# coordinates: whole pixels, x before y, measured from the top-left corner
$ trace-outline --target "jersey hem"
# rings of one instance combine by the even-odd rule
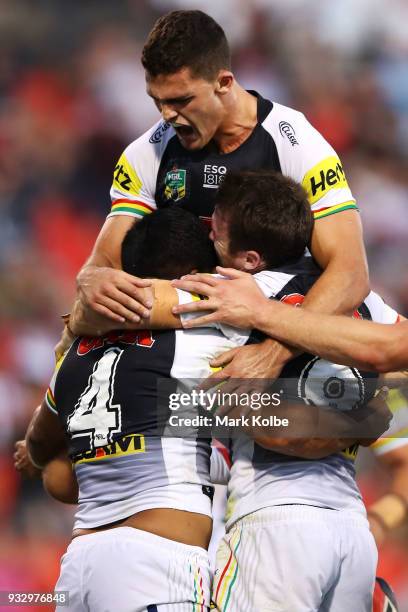
[[[164,508],[178,510],[205,515],[212,518],[211,507],[207,511],[203,510],[202,506],[198,507],[197,505],[180,502],[181,503],[170,501],[157,503],[152,502],[143,504],[144,503],[137,504],[133,507],[129,507],[126,511],[115,514],[100,520],[91,521],[85,521],[80,519],[76,519],[74,525],[74,529],[79,528],[86,529],[91,528],[95,528],[128,518],[133,515],[147,510]],[[89,511],[86,511],[87,513],[89,518]]]

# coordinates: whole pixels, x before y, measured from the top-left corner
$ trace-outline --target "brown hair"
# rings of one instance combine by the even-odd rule
[[[281,174],[272,171],[263,170],[250,172],[228,173],[219,189],[216,202],[217,212],[229,222],[229,249],[232,255],[244,250],[256,250],[263,258],[267,267],[271,269],[295,261],[301,257],[306,247],[310,244],[313,227],[313,216],[306,193],[300,184]]]
[[[180,10],[171,12],[158,19],[149,35],[142,52],[142,63],[149,76],[155,77],[161,74],[172,74],[186,67],[190,68],[192,75],[212,81],[217,75],[220,69],[230,69],[230,51],[224,31],[218,23],[208,15],[198,10]]]

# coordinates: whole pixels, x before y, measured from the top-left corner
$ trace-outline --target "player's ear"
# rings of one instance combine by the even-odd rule
[[[245,258],[243,264],[243,270],[250,273],[260,269],[264,267],[264,263],[263,259],[259,253],[255,251],[245,251]]]
[[[234,76],[232,72],[225,69],[220,70],[216,80],[216,86],[215,90],[217,94],[223,95],[228,94],[231,89],[234,82]]]

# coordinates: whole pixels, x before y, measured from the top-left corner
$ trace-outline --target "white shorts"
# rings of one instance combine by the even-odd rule
[[[208,611],[210,603],[210,572],[207,552],[199,547],[184,545],[132,527],[119,527],[113,529],[76,537],[70,544],[61,561],[61,572],[55,590],[69,592],[69,605],[55,608],[61,612],[163,612],[177,612]]]
[[[234,524],[221,542],[217,552],[216,570],[213,588],[213,599],[220,612],[371,612],[377,557],[377,549],[366,518],[355,513],[298,505],[286,505],[266,508],[246,516]]]

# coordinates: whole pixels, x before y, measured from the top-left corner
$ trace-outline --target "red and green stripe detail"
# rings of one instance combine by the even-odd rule
[[[153,212],[154,208],[142,202],[133,200],[125,199],[119,199],[114,201],[111,208],[111,214],[124,213],[132,215],[136,215],[140,217],[143,217]]]

